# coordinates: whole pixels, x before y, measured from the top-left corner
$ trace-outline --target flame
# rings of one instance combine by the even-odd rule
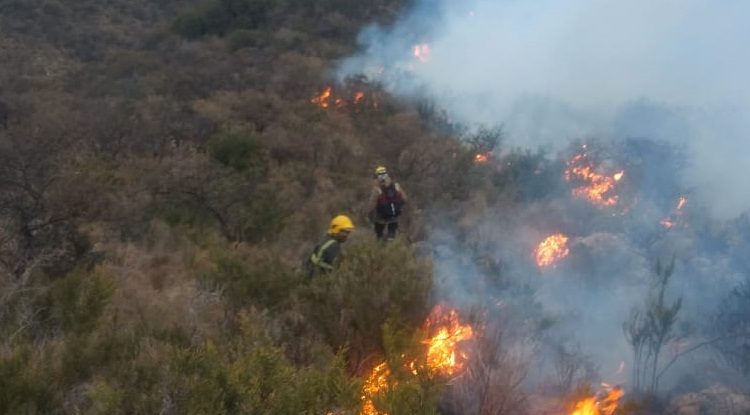
[[[428,336],[423,342],[427,347],[427,364],[430,369],[442,375],[454,375],[461,371],[464,367],[468,358],[467,354],[459,350],[460,344],[474,337],[474,331],[470,324],[462,324],[456,309],[445,310],[441,305],[437,305],[432,310],[425,323],[425,330]]]
[[[661,220],[660,223],[664,228],[670,229],[679,223],[683,213],[683,209],[687,203],[688,199],[684,196],[679,196],[676,206],[670,216]]]
[[[671,218],[666,218],[662,220],[661,219],[660,223],[662,226],[668,229],[671,229],[675,224],[672,220]]]
[[[354,96],[354,101],[353,101],[355,105],[359,104],[363,101],[365,97],[365,93],[361,91],[357,91]]]
[[[322,108],[328,108],[330,104],[329,101],[332,94],[332,87],[328,86],[318,95],[311,99],[311,103],[315,104]]]
[[[323,109],[336,108],[344,108],[351,104],[356,106],[365,102],[367,95],[365,91],[357,91],[352,95],[350,100],[348,97],[338,96],[335,94],[332,86],[327,86],[317,95],[310,99],[310,102]],[[379,105],[377,92],[372,92],[370,100],[372,106],[376,111]]]
[[[428,337],[422,342],[426,347],[426,360],[428,369],[434,373],[445,375],[452,375],[458,373],[464,366],[469,356],[459,350],[460,343],[473,338],[474,332],[470,325],[462,323],[456,310],[452,309],[446,311],[441,305],[436,305],[424,323],[424,329]],[[361,399],[363,405],[360,415],[389,415],[385,412],[380,411],[374,406],[373,398],[391,386],[396,384],[390,377],[391,372],[387,362],[383,362],[373,368],[363,384]],[[409,360],[406,355],[402,353],[401,358],[407,371],[416,377],[420,373],[416,358]]]
[[[598,173],[590,161],[587,157],[587,153],[581,153],[574,156],[567,164],[567,168],[564,174],[567,181],[575,180],[586,184],[573,189],[572,193],[575,197],[584,198],[593,204],[600,207],[609,207],[617,205],[619,201],[619,196],[613,193],[616,185],[625,175],[625,171],[620,171],[611,176],[609,176]]]
[[[615,371],[615,375],[618,375],[623,373],[626,366],[625,361],[621,361],[616,372]]]
[[[679,200],[678,198],[677,210],[680,211],[683,209],[687,202],[687,198],[684,196],[680,196]]]
[[[388,378],[390,375],[390,369],[385,361],[373,368],[373,369],[363,385],[362,394],[361,398],[363,405],[360,415],[388,415],[387,413],[378,411],[375,407],[372,398],[388,387]]]
[[[429,62],[431,50],[429,44],[424,43],[422,44],[418,44],[413,47],[413,56],[421,62],[425,63]]]
[[[568,240],[568,237],[559,233],[548,237],[539,244],[535,252],[536,263],[540,267],[547,267],[554,264],[568,255],[570,251],[567,244]]]
[[[624,396],[624,392],[622,388],[605,384],[603,384],[608,393],[600,400],[595,396],[585,398],[577,402],[576,403],[570,415],[613,415],[618,408],[620,399]]]
[[[595,397],[590,397],[577,402],[571,415],[600,415]]]
[[[477,153],[474,158],[474,160],[475,164],[483,164],[487,162],[488,161],[491,154],[490,152],[485,152],[487,153]]]

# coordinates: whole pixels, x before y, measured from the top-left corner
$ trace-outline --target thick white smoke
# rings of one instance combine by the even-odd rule
[[[362,53],[343,61],[338,73],[343,77],[363,73],[382,83],[391,93],[434,100],[453,120],[469,124],[504,124],[511,145],[561,148],[571,139],[595,136],[601,138],[647,137],[685,145],[692,159],[685,181],[717,217],[728,218],[750,209],[750,162],[750,55],[745,52],[750,38],[750,3],[742,0],[633,0],[629,1],[561,0],[522,1],[518,0],[418,0],[404,17],[389,28],[370,27],[361,34]],[[414,44],[429,43],[429,56],[426,63],[412,56]]]

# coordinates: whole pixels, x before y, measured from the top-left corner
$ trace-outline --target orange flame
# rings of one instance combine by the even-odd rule
[[[680,196],[679,200],[678,198],[677,210],[680,211],[683,209],[687,202],[687,198],[684,196]]]
[[[607,391],[606,395],[600,400],[595,396],[587,397],[577,402],[576,403],[570,415],[613,415],[618,408],[620,399],[624,396],[624,391],[621,387],[615,386],[611,386],[607,384],[602,384]]]
[[[548,237],[539,244],[535,252],[536,263],[540,267],[547,267],[552,265],[569,255],[570,251],[567,244],[568,240],[568,237],[559,233]]]
[[[584,198],[593,204],[600,207],[608,207],[617,205],[619,198],[617,194],[612,194],[616,185],[625,175],[625,171],[620,171],[611,176],[609,176],[598,173],[588,158],[586,153],[581,153],[573,157],[567,164],[568,168],[566,169],[564,174],[567,181],[577,180],[586,184],[575,188],[571,191],[575,197]]]
[[[471,326],[467,324],[462,324],[456,310],[452,309],[446,311],[441,305],[436,305],[424,323],[424,329],[428,336],[422,343],[427,346],[426,363],[431,372],[443,375],[452,375],[458,373],[464,366],[468,358],[467,354],[459,351],[460,343],[473,338],[474,333]],[[380,411],[374,406],[373,398],[391,386],[396,384],[390,377],[391,372],[386,362],[383,362],[373,368],[364,383],[361,398],[363,404],[360,415],[389,415],[385,412]],[[416,359],[407,360],[405,355],[400,355],[404,362],[404,367],[412,374],[416,376],[420,373]]]
[[[489,159],[490,155],[489,151],[485,153],[477,153],[474,158],[475,165],[476,164],[483,164],[487,162]]]
[[[320,94],[311,99],[311,103],[315,104],[322,108],[328,108],[330,104],[329,101],[332,94],[332,87],[328,86]]]
[[[388,387],[388,378],[390,375],[390,370],[386,362],[384,362],[374,367],[364,384],[361,398],[363,405],[360,415],[387,415],[387,413],[378,411],[375,407],[372,398]]]
[[[365,93],[361,91],[357,91],[354,96],[354,103],[355,105],[359,104],[363,101],[365,97]]]
[[[328,86],[317,95],[310,99],[310,102],[323,109],[336,108],[344,108],[351,104],[356,106],[365,102],[367,95],[364,91],[356,91],[351,98],[347,97],[337,96],[339,94],[335,94],[332,86]],[[373,109],[377,110],[379,105],[377,92],[372,91],[370,101]]]
[[[418,44],[413,47],[413,56],[421,62],[425,63],[429,62],[431,50],[429,44],[424,43],[422,44]]]
[[[688,199],[684,196],[680,196],[678,200],[675,208],[670,216],[666,218],[661,220],[660,223],[664,228],[670,229],[679,223],[683,213],[683,209],[687,203]]]
[[[600,415],[595,397],[589,397],[577,402],[571,415]]]
[[[462,324],[458,314],[454,309],[445,311],[441,305],[436,305],[425,322],[425,330],[428,336],[423,342],[427,347],[427,364],[430,369],[442,375],[454,375],[463,369],[468,359],[468,355],[460,350],[460,343],[474,338],[474,331],[470,324]]]
[[[675,226],[674,220],[673,222],[671,218],[666,218],[662,220],[661,219],[660,224],[665,228],[670,229]]]

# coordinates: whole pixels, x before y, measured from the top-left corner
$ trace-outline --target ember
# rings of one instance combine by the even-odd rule
[[[378,106],[378,99],[376,91],[371,93],[369,99],[367,93],[363,91],[357,91],[352,95],[343,95],[335,93],[333,87],[328,86],[317,95],[310,99],[310,102],[323,109],[336,108],[345,108],[349,105],[358,106],[367,103],[377,110]]]
[[[598,173],[585,152],[573,157],[567,164],[567,168],[564,174],[567,181],[575,181],[582,184],[571,191],[575,197],[584,198],[593,204],[600,207],[609,207],[617,205],[619,201],[619,196],[614,193],[616,184],[623,179],[625,172],[620,171],[610,176]]]
[[[567,256],[570,252],[567,244],[568,240],[567,236],[558,233],[548,237],[539,244],[535,252],[536,263],[540,267],[547,267],[556,263]]]
[[[424,43],[422,44],[418,44],[413,47],[413,56],[421,62],[425,63],[429,62],[431,50],[429,44]]]
[[[329,101],[332,94],[332,87],[329,86],[323,90],[320,94],[311,99],[311,103],[315,104],[322,108],[328,108],[330,104]]]
[[[483,164],[487,162],[489,160],[490,154],[489,152],[485,153],[477,153],[474,158],[475,165],[476,164]]]
[[[668,217],[661,220],[660,223],[664,228],[670,229],[679,224],[682,220],[683,209],[687,203],[688,199],[684,196],[680,196],[678,200],[675,208],[672,213]]]
[[[354,101],[353,101],[355,105],[359,104],[363,101],[365,97],[365,93],[361,91],[359,91],[355,93],[354,97]]]
[[[390,374],[390,370],[386,362],[383,362],[375,367],[365,381],[362,392],[361,400],[363,401],[363,406],[360,415],[387,415],[387,413],[378,411],[375,407],[372,398],[388,387],[388,378]]]

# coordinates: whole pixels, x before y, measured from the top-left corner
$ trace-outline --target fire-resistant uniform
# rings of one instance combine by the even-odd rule
[[[332,219],[329,228],[328,233],[322,242],[316,245],[311,254],[307,259],[305,266],[307,274],[311,277],[319,273],[325,273],[333,270],[335,261],[338,256],[341,249],[341,244],[345,242],[348,237],[349,233],[355,229],[353,223],[348,216],[340,215]]]
[[[375,169],[376,184],[373,189],[368,205],[372,207],[371,217],[373,218],[375,234],[377,238],[382,240],[384,237],[388,240],[394,239],[398,228],[398,222],[403,208],[406,203],[406,194],[399,184],[391,179],[385,167],[380,166]]]

